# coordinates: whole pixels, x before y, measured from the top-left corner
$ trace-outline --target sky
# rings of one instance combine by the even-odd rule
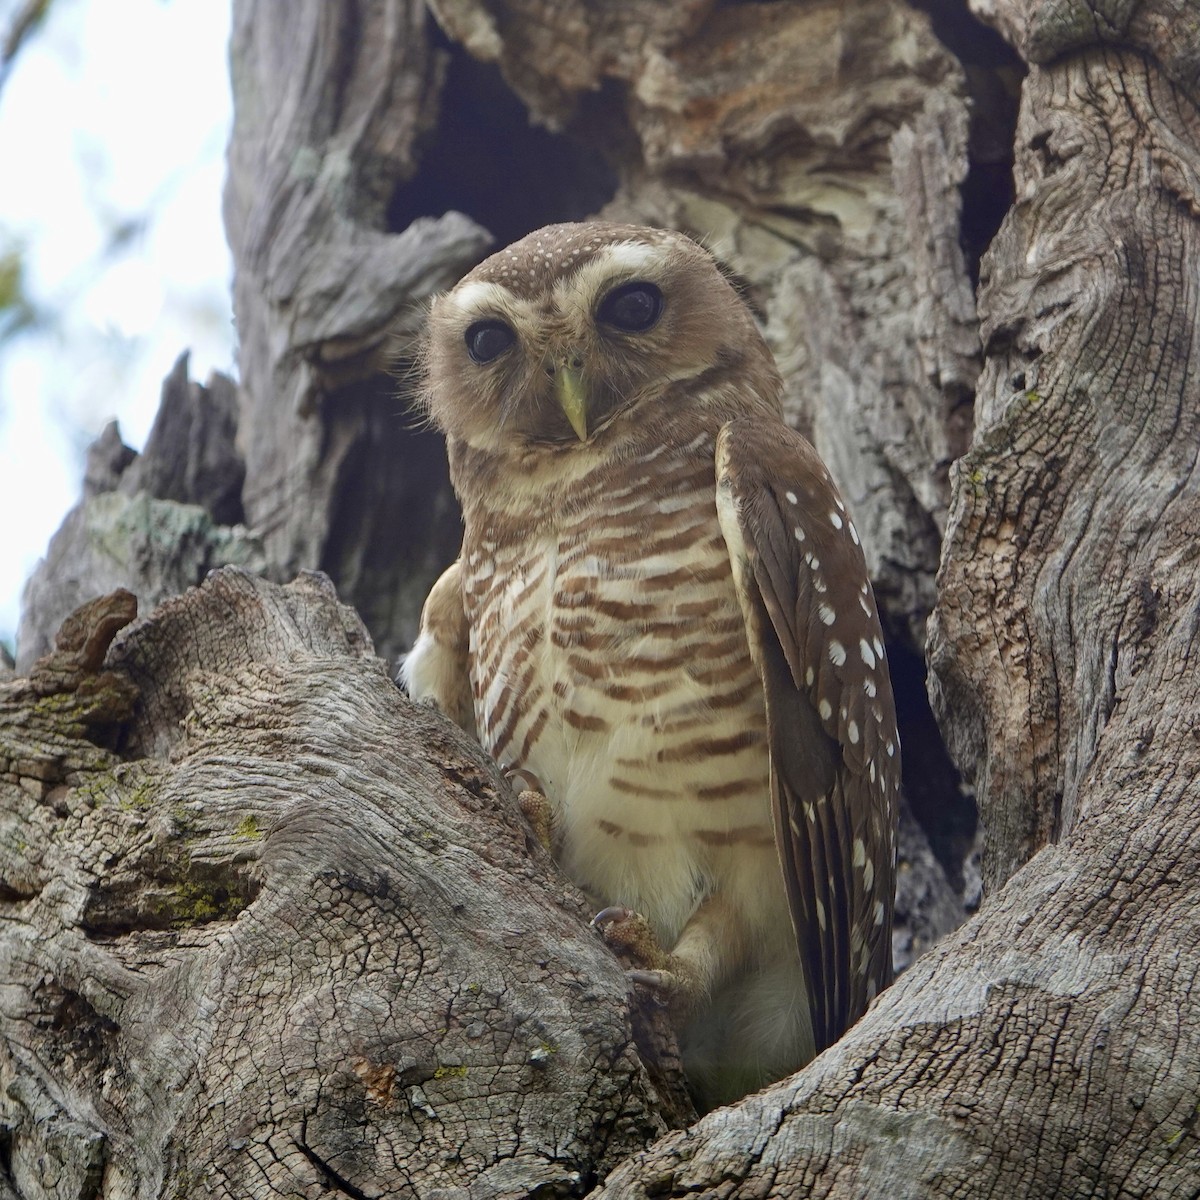
[[[24,267],[23,289],[47,320],[0,343],[0,642],[14,646],[21,588],[66,512],[79,498],[86,447],[113,417],[126,443],[140,449],[154,419],[162,380],[182,350],[191,349],[191,376],[203,381],[214,368],[233,374],[234,340],[230,299],[231,264],[221,222],[221,192],[231,113],[227,60],[230,4],[219,0],[53,0],[47,21],[22,48],[0,92],[0,255],[17,248]],[[20,0],[0,0],[0,39],[7,31]]]

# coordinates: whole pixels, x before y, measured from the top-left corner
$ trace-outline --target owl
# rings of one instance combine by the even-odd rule
[[[432,305],[423,357],[427,412],[446,437],[451,475],[465,518],[461,553],[431,591],[401,677],[412,697],[433,702],[475,735],[494,758],[544,795],[552,848],[564,871],[612,917],[643,922],[656,948],[632,978],[663,993],[675,1012],[685,1070],[700,1108],[726,1102],[796,1070],[839,1037],[890,979],[899,748],[882,632],[856,526],[813,446],[783,422],[780,375],[748,307],[705,249],[677,231],[584,222],[545,227],[487,259]]]

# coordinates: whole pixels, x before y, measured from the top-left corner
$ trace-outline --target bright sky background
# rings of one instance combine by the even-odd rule
[[[24,247],[25,289],[36,304],[57,314],[55,326],[0,343],[0,639],[13,648],[21,587],[64,515],[79,497],[86,447],[110,418],[117,417],[125,443],[140,449],[154,419],[162,379],[181,350],[191,348],[191,377],[204,380],[213,368],[233,373],[234,340],[229,298],[231,266],[220,217],[225,149],[231,118],[227,57],[229,3],[219,0],[53,0],[46,25],[23,47],[0,95],[0,255],[14,240]],[[144,228],[110,254],[115,229],[144,220]],[[0,0],[0,37],[7,31],[20,0]]]

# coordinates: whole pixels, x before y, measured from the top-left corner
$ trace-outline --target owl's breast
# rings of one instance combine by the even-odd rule
[[[469,528],[464,547],[464,592],[471,635],[471,669],[478,729],[486,747],[501,764],[531,771],[560,812],[562,862],[572,876],[607,902],[623,902],[641,910],[671,939],[732,854],[774,854],[768,803],[769,771],[762,685],[750,656],[725,544],[718,525],[711,465],[662,464],[652,485],[611,487],[591,506],[581,507],[534,536],[503,541]]]

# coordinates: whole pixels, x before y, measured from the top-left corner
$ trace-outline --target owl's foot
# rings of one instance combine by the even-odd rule
[[[512,768],[504,772],[505,776],[514,787],[522,786],[517,796],[518,804],[536,839],[543,849],[552,854],[555,837],[555,811],[542,789],[541,783],[533,773],[524,768]]]
[[[688,963],[663,949],[645,917],[623,906],[611,906],[596,914],[591,924],[600,931],[606,942],[626,967],[629,981],[652,991],[668,1002],[674,1013],[683,1014],[691,1010],[702,998],[703,987]]]
[[[629,1014],[636,1044],[674,1124],[682,1128],[694,1122],[694,1105],[688,1089],[677,1039],[677,1027],[691,1004],[680,1005],[677,1000],[687,992],[681,978],[669,968],[673,958],[663,950],[645,918],[622,905],[602,909],[592,920],[592,925],[600,932],[626,968],[626,978],[632,984]]]
[[[609,946],[622,960],[633,964],[631,970],[660,970],[664,967],[667,956],[645,917],[625,906],[609,906],[597,913],[591,923],[602,935]]]

